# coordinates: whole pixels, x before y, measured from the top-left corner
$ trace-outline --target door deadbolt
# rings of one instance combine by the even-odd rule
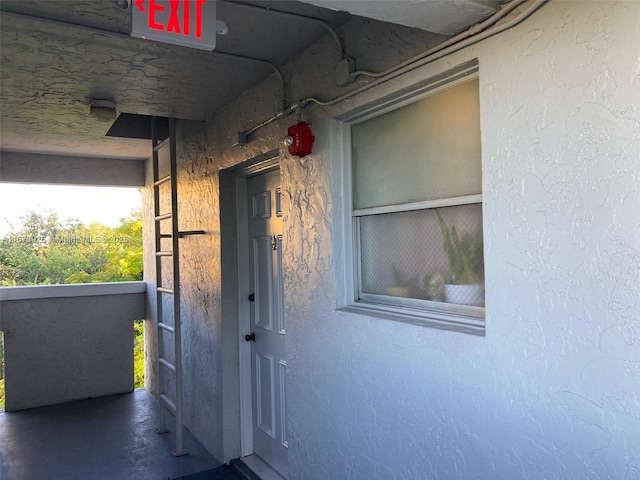
[[[248,341],[252,341],[255,342],[256,340],[255,332],[250,333],[252,334],[246,334],[245,337],[245,341],[250,342]]]
[[[251,302],[255,302],[255,294],[253,293],[248,296],[248,300]]]

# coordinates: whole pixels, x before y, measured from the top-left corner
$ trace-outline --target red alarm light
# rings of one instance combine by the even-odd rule
[[[289,154],[300,157],[304,157],[312,152],[312,146],[315,139],[311,131],[309,123],[304,122],[288,127],[288,136],[285,141],[285,143],[288,147]]]

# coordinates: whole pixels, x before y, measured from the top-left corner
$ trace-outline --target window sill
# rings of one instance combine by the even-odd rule
[[[483,317],[435,311],[425,312],[424,310],[420,310],[404,307],[399,307],[367,303],[356,303],[337,310],[344,312],[352,313],[401,322],[425,327],[452,331],[479,336],[485,336],[485,322]]]

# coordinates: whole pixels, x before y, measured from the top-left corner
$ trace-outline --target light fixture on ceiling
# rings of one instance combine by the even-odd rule
[[[90,100],[90,115],[97,120],[103,122],[112,122],[116,117],[116,103],[112,101],[108,100],[96,99]]]
[[[113,0],[113,4],[114,2],[121,10],[126,11],[129,9],[131,2],[131,0]]]

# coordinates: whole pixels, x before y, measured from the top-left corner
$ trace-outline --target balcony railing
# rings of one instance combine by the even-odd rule
[[[5,378],[6,411],[10,411],[133,391],[133,321],[146,318],[145,282],[123,282],[116,283],[6,287],[0,287],[0,330],[4,332]]]

